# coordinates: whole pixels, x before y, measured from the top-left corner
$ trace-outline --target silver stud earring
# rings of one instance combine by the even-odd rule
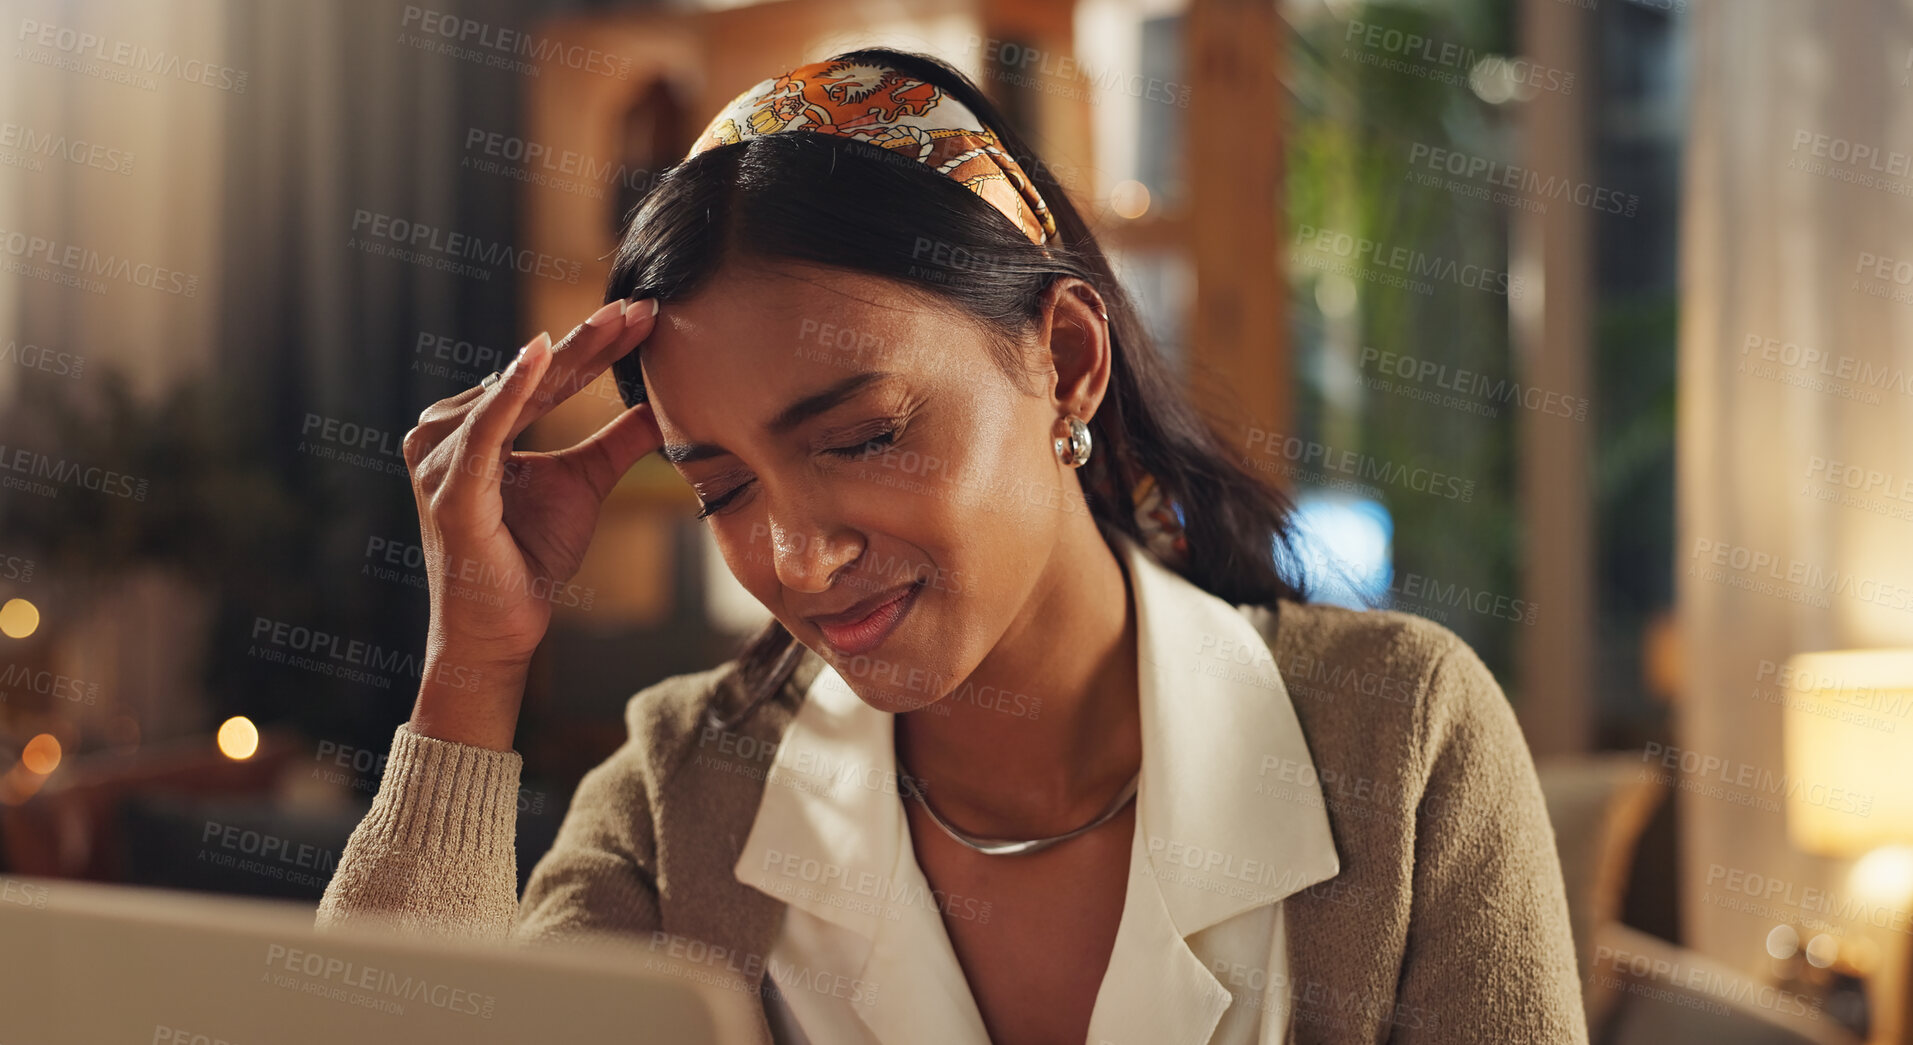
[[[1054,447],[1059,458],[1071,468],[1079,468],[1088,461],[1092,448],[1090,431],[1084,422],[1073,416],[1064,417],[1068,427],[1068,435],[1054,439]]]

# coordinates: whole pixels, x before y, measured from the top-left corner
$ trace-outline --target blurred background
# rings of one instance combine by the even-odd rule
[[[428,606],[416,515],[398,444],[423,407],[502,367],[537,330],[566,331],[596,307],[623,219],[721,104],[766,75],[852,47],[882,44],[940,55],[976,79],[1036,146],[1093,223],[1156,336],[1206,412],[1298,501],[1310,575],[1325,600],[1427,615],[1471,642],[1504,685],[1539,765],[1570,896],[1593,1041],[1913,1042],[1913,339],[1913,4],[1891,0],[795,0],[670,3],[5,0],[0,68],[0,872],[316,900],[379,781],[384,755],[416,692]],[[689,492],[655,456],[625,477],[540,652],[521,722],[520,874],[548,848],[577,779],[622,741],[624,699],[652,681],[722,662],[765,617],[707,544]],[[621,407],[604,380],[530,430],[528,447],[568,446]]]

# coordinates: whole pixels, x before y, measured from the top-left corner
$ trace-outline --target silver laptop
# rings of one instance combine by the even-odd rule
[[[232,1045],[430,1043],[535,1045],[544,1042],[697,1045],[751,1041],[759,1002],[751,984],[719,965],[689,963],[638,940],[596,940],[557,947],[435,940],[353,925],[316,932],[312,904],[38,878],[0,877],[0,1045]]]

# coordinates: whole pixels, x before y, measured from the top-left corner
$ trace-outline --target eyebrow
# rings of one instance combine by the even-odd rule
[[[806,422],[848,401],[871,384],[898,376],[890,371],[867,371],[851,375],[817,392],[799,398],[783,409],[763,427],[771,435],[784,435]],[[660,456],[674,465],[682,465],[714,457],[731,454],[724,447],[708,443],[674,444],[667,443],[659,449]]]

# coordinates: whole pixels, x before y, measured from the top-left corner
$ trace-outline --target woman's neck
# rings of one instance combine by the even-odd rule
[[[1005,837],[1034,837],[1070,830],[1100,811],[1140,767],[1141,747],[1136,619],[1125,567],[1088,520],[1090,539],[1062,541],[1022,614],[973,673],[936,705],[896,717],[896,744],[902,768],[924,783],[928,798],[942,815],[973,833]]]

